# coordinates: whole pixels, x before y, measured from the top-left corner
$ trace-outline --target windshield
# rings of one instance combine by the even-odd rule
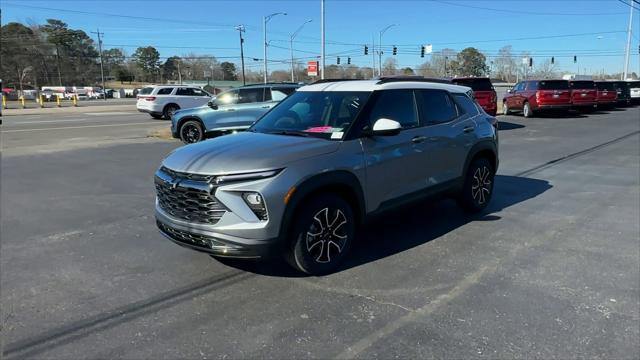
[[[488,78],[462,78],[460,79],[452,79],[452,83],[459,85],[465,86],[469,87],[475,91],[490,91],[494,89],[491,82]]]
[[[570,87],[573,89],[591,89],[595,88],[595,83],[592,81],[571,81],[570,83]]]
[[[370,92],[308,92],[304,91],[292,94],[269,112],[252,127],[253,131],[268,133],[276,133],[286,135],[298,135],[319,137],[334,140],[342,140],[345,134],[361,110],[369,96]]]
[[[569,89],[569,85],[568,81],[561,80],[557,80],[555,81],[540,81],[539,83],[539,87],[537,87],[541,90],[562,90]]]

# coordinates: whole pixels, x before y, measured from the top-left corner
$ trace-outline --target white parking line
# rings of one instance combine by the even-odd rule
[[[104,116],[123,115],[127,115],[142,114],[139,112],[86,112],[88,113],[83,113],[84,115],[99,116]]]
[[[135,123],[115,124],[99,125],[77,126],[63,127],[45,128],[31,129],[9,130],[3,130],[2,133],[26,132],[33,131],[47,131],[54,130],[77,129],[86,128],[109,127],[124,126],[147,125],[153,125],[153,123],[148,122],[140,123]]]

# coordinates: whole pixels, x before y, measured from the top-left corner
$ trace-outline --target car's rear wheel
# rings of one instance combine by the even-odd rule
[[[178,106],[173,104],[166,105],[163,111],[163,117],[166,119],[171,119],[171,118],[173,115],[179,108]]]
[[[472,212],[478,212],[485,209],[491,199],[493,193],[494,177],[495,179],[494,167],[488,159],[481,157],[473,160],[467,171],[462,191],[458,198],[458,202],[461,207],[467,211]]]
[[[506,101],[504,101],[503,104],[503,115],[509,115],[509,111],[510,111]]]
[[[200,122],[195,120],[191,120],[184,123],[180,128],[180,138],[185,144],[189,144],[198,142],[204,140],[204,133],[203,128]]]
[[[533,112],[528,102],[525,102],[523,106],[523,116],[526,118],[530,118],[533,116]]]
[[[335,270],[345,257],[354,239],[356,230],[356,222],[352,208],[344,199],[332,194],[324,194],[312,198],[303,204],[297,216],[291,232],[291,252],[288,260],[294,267],[303,272],[312,275],[320,275],[329,273]]]

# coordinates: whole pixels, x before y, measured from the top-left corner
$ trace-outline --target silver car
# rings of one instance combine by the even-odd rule
[[[298,84],[284,83],[250,85],[222,92],[204,106],[176,111],[171,118],[172,122],[171,128],[173,136],[180,139],[187,144],[201,141],[205,139],[229,133],[245,130],[250,127],[253,123],[279,102],[294,92],[299,86]]]
[[[179,148],[165,158],[155,175],[157,224],[162,234],[179,245],[220,257],[259,258],[276,255],[284,257],[296,268],[308,274],[322,274],[334,271],[347,254],[360,223],[369,216],[407,202],[442,192],[453,194],[465,209],[478,212],[486,207],[492,196],[494,177],[498,164],[498,139],[496,119],[483,111],[473,100],[469,88],[417,79],[413,77],[357,81],[321,82],[303,87],[277,105],[246,132],[225,136]]]

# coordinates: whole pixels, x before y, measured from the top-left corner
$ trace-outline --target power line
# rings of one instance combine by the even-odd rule
[[[640,2],[636,1],[631,2],[631,1],[628,3],[622,0],[618,0],[618,2],[619,2],[636,10],[639,10],[640,12],[640,8],[634,6],[633,4],[635,3],[640,5]]]
[[[438,3],[439,3],[448,5],[474,9],[494,11],[498,12],[511,13],[531,15],[556,16],[605,16],[625,14],[620,12],[612,13],[556,13],[536,12],[517,10],[502,9],[483,7],[471,5],[455,3],[439,0],[431,0]]]

